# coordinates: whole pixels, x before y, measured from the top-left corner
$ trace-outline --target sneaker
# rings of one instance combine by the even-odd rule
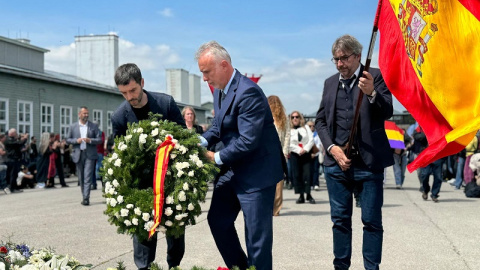
[[[396,189],[401,189],[403,187],[400,185],[396,185]]]
[[[319,191],[320,189],[321,188],[317,185],[315,185],[314,188],[315,191]]]
[[[455,178],[447,181],[447,182],[452,185],[453,183],[454,185],[455,179]]]
[[[8,188],[4,188],[3,190],[5,194],[11,194],[11,192],[9,188],[7,187]]]
[[[439,202],[438,197],[432,197],[432,201],[436,203],[438,203]]]
[[[37,183],[36,188],[41,189],[45,188],[45,183]]]
[[[427,200],[428,198],[428,197],[427,193],[423,192],[422,195],[423,200]]]

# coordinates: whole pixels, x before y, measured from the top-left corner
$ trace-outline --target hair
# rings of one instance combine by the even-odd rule
[[[88,110],[88,107],[84,106],[81,106],[79,112],[83,109],[84,109]]]
[[[216,60],[224,60],[228,62],[231,66],[231,58],[229,54],[226,49],[217,42],[215,41],[210,41],[201,45],[197,51],[195,55],[195,59],[198,63],[199,58],[205,53],[209,52],[210,53],[214,56]]]
[[[50,144],[50,142],[51,134],[48,132],[44,132],[41,134],[39,146],[39,151],[41,155],[45,154],[45,153],[48,148]]]
[[[332,55],[336,55],[334,54],[339,50],[345,52],[350,52],[355,54],[356,55],[361,55],[363,47],[358,40],[354,37],[350,35],[344,35],[336,39],[332,46]]]
[[[136,82],[136,83],[141,84],[142,79],[142,75],[140,70],[136,64],[131,63],[127,63],[122,65],[116,69],[114,77],[115,82],[117,86],[120,85],[128,85],[132,79]]]
[[[0,139],[2,139],[6,137],[6,134],[2,133],[0,133]]]
[[[195,125],[196,119],[196,113],[193,107],[189,106],[186,106],[183,108],[181,113],[183,118],[184,118],[187,111],[188,110],[192,111],[193,115],[193,122]]]
[[[302,114],[298,111],[293,111],[290,115],[290,127],[293,128],[294,128],[293,121],[292,123],[291,115],[293,115],[295,113],[299,115],[300,119],[300,126],[305,126],[305,120]]]
[[[287,124],[287,119],[284,107],[279,97],[274,95],[272,95],[267,98],[273,117],[274,120],[274,124],[280,129],[285,129]]]

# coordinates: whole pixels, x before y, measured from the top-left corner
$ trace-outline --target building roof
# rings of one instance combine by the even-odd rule
[[[120,94],[117,88],[92,81],[86,80],[76,76],[57,72],[53,71],[38,72],[30,70],[3,65],[0,64],[0,72],[28,78],[36,79],[46,81],[67,85],[86,88],[120,95]]]

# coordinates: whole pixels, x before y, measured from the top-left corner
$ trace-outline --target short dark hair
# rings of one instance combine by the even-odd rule
[[[126,63],[128,64],[124,64],[117,68],[115,72],[114,78],[116,85],[128,85],[132,79],[136,82],[136,83],[141,84],[142,79],[142,75],[140,70],[136,64],[130,63]]]

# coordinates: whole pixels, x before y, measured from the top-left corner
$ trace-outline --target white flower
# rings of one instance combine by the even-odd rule
[[[135,214],[140,216],[142,213],[139,207],[136,207],[134,210],[134,212]]]
[[[180,214],[178,215],[177,216],[176,214],[175,219],[179,221],[182,220],[183,216]]]
[[[172,159],[172,160],[176,158],[177,155],[172,153],[171,155],[170,153],[170,159]]]
[[[180,222],[179,224],[180,226],[184,226],[185,223],[184,222]]]
[[[199,167],[199,168],[203,167],[203,162],[200,160],[199,159],[196,163],[197,167]]]
[[[160,134],[162,135],[162,136],[166,134],[166,131],[165,130],[161,130]],[[171,136],[171,135],[170,134],[170,136]]]
[[[109,175],[113,175],[113,169],[109,168],[107,171],[107,172]]]
[[[189,190],[189,186],[187,182],[186,181],[183,185],[182,189],[183,187],[183,191],[184,189],[185,191]]]
[[[172,196],[167,196],[166,199],[166,203],[169,204],[173,204],[174,202],[174,200]]]
[[[197,154],[192,154],[194,155],[189,155],[190,160],[195,163],[199,160],[199,158]]]
[[[117,205],[117,201],[113,198],[111,198],[110,203],[111,206],[114,207]]]
[[[124,217],[128,216],[129,212],[129,210],[127,209],[122,209],[120,210],[120,214],[123,218]]]
[[[126,226],[131,226],[132,225],[131,221],[127,220],[125,220],[124,223]]]
[[[112,183],[114,187],[118,187],[119,185],[119,183],[115,178],[112,182]]]
[[[167,216],[171,216],[173,213],[173,209],[172,211],[171,207],[167,207],[165,210],[165,215]]]
[[[125,141],[128,142],[132,137],[132,135],[129,135],[125,136]]]
[[[176,210],[181,211],[182,210],[182,206],[179,204],[177,205],[176,206]]]
[[[127,145],[123,142],[120,142],[118,146],[118,149],[121,151],[125,151],[127,149]]]
[[[189,203],[187,209],[190,211],[194,210],[194,205],[191,203]]]
[[[181,170],[179,170],[177,174],[177,177],[180,177],[185,173]]]
[[[114,160],[118,158],[118,154],[117,153],[113,153],[111,157],[111,160]]]
[[[127,204],[126,207],[127,209],[131,209],[135,207],[134,206],[133,204]]]
[[[160,145],[162,142],[160,139],[156,139],[155,144]]]
[[[185,154],[187,151],[188,150],[185,146],[181,145],[178,150],[183,154]]]
[[[114,188],[113,187],[111,188],[107,191],[105,192],[111,195],[114,195],[116,193]]]
[[[137,218],[133,218],[132,220],[132,224],[136,226],[138,225],[138,219]]]
[[[197,193],[197,189],[195,187],[193,190],[194,195],[195,194]]]
[[[150,222],[146,222],[144,226],[144,228],[146,231],[150,231],[154,224],[154,222],[152,221],[148,221]]]
[[[179,192],[178,197],[179,201],[184,201],[186,200],[186,196],[184,191],[183,190]]]
[[[109,205],[110,203],[111,198],[106,198],[106,204]]]
[[[151,135],[153,136],[157,136],[159,133],[159,132],[158,128],[155,128],[155,129],[151,131]]]
[[[153,121],[149,124],[152,124],[150,125],[154,127],[159,125],[160,124],[156,121]]]
[[[148,213],[143,213],[142,215],[142,219],[145,221],[149,221],[150,217],[150,214]]]
[[[138,133],[142,133],[143,132],[143,128],[139,127],[140,128],[136,129],[137,134]]]
[[[119,195],[117,198],[117,202],[120,203],[122,203],[124,200],[123,196]]]
[[[112,185],[110,181],[106,182],[105,183],[105,189],[110,189],[108,188],[112,187]]]
[[[194,175],[194,171],[189,171],[188,174],[189,177],[193,177]]]
[[[149,136],[146,134],[142,134],[144,133],[140,134],[139,139],[139,143],[144,144],[146,143],[146,138]]]
[[[121,217],[119,212],[117,212],[113,215],[118,219],[120,219],[120,217]]]
[[[119,167],[120,167],[122,163],[121,159],[116,159],[114,163],[114,166]]]
[[[168,220],[165,222],[165,226],[171,227],[173,225],[172,221]]]

